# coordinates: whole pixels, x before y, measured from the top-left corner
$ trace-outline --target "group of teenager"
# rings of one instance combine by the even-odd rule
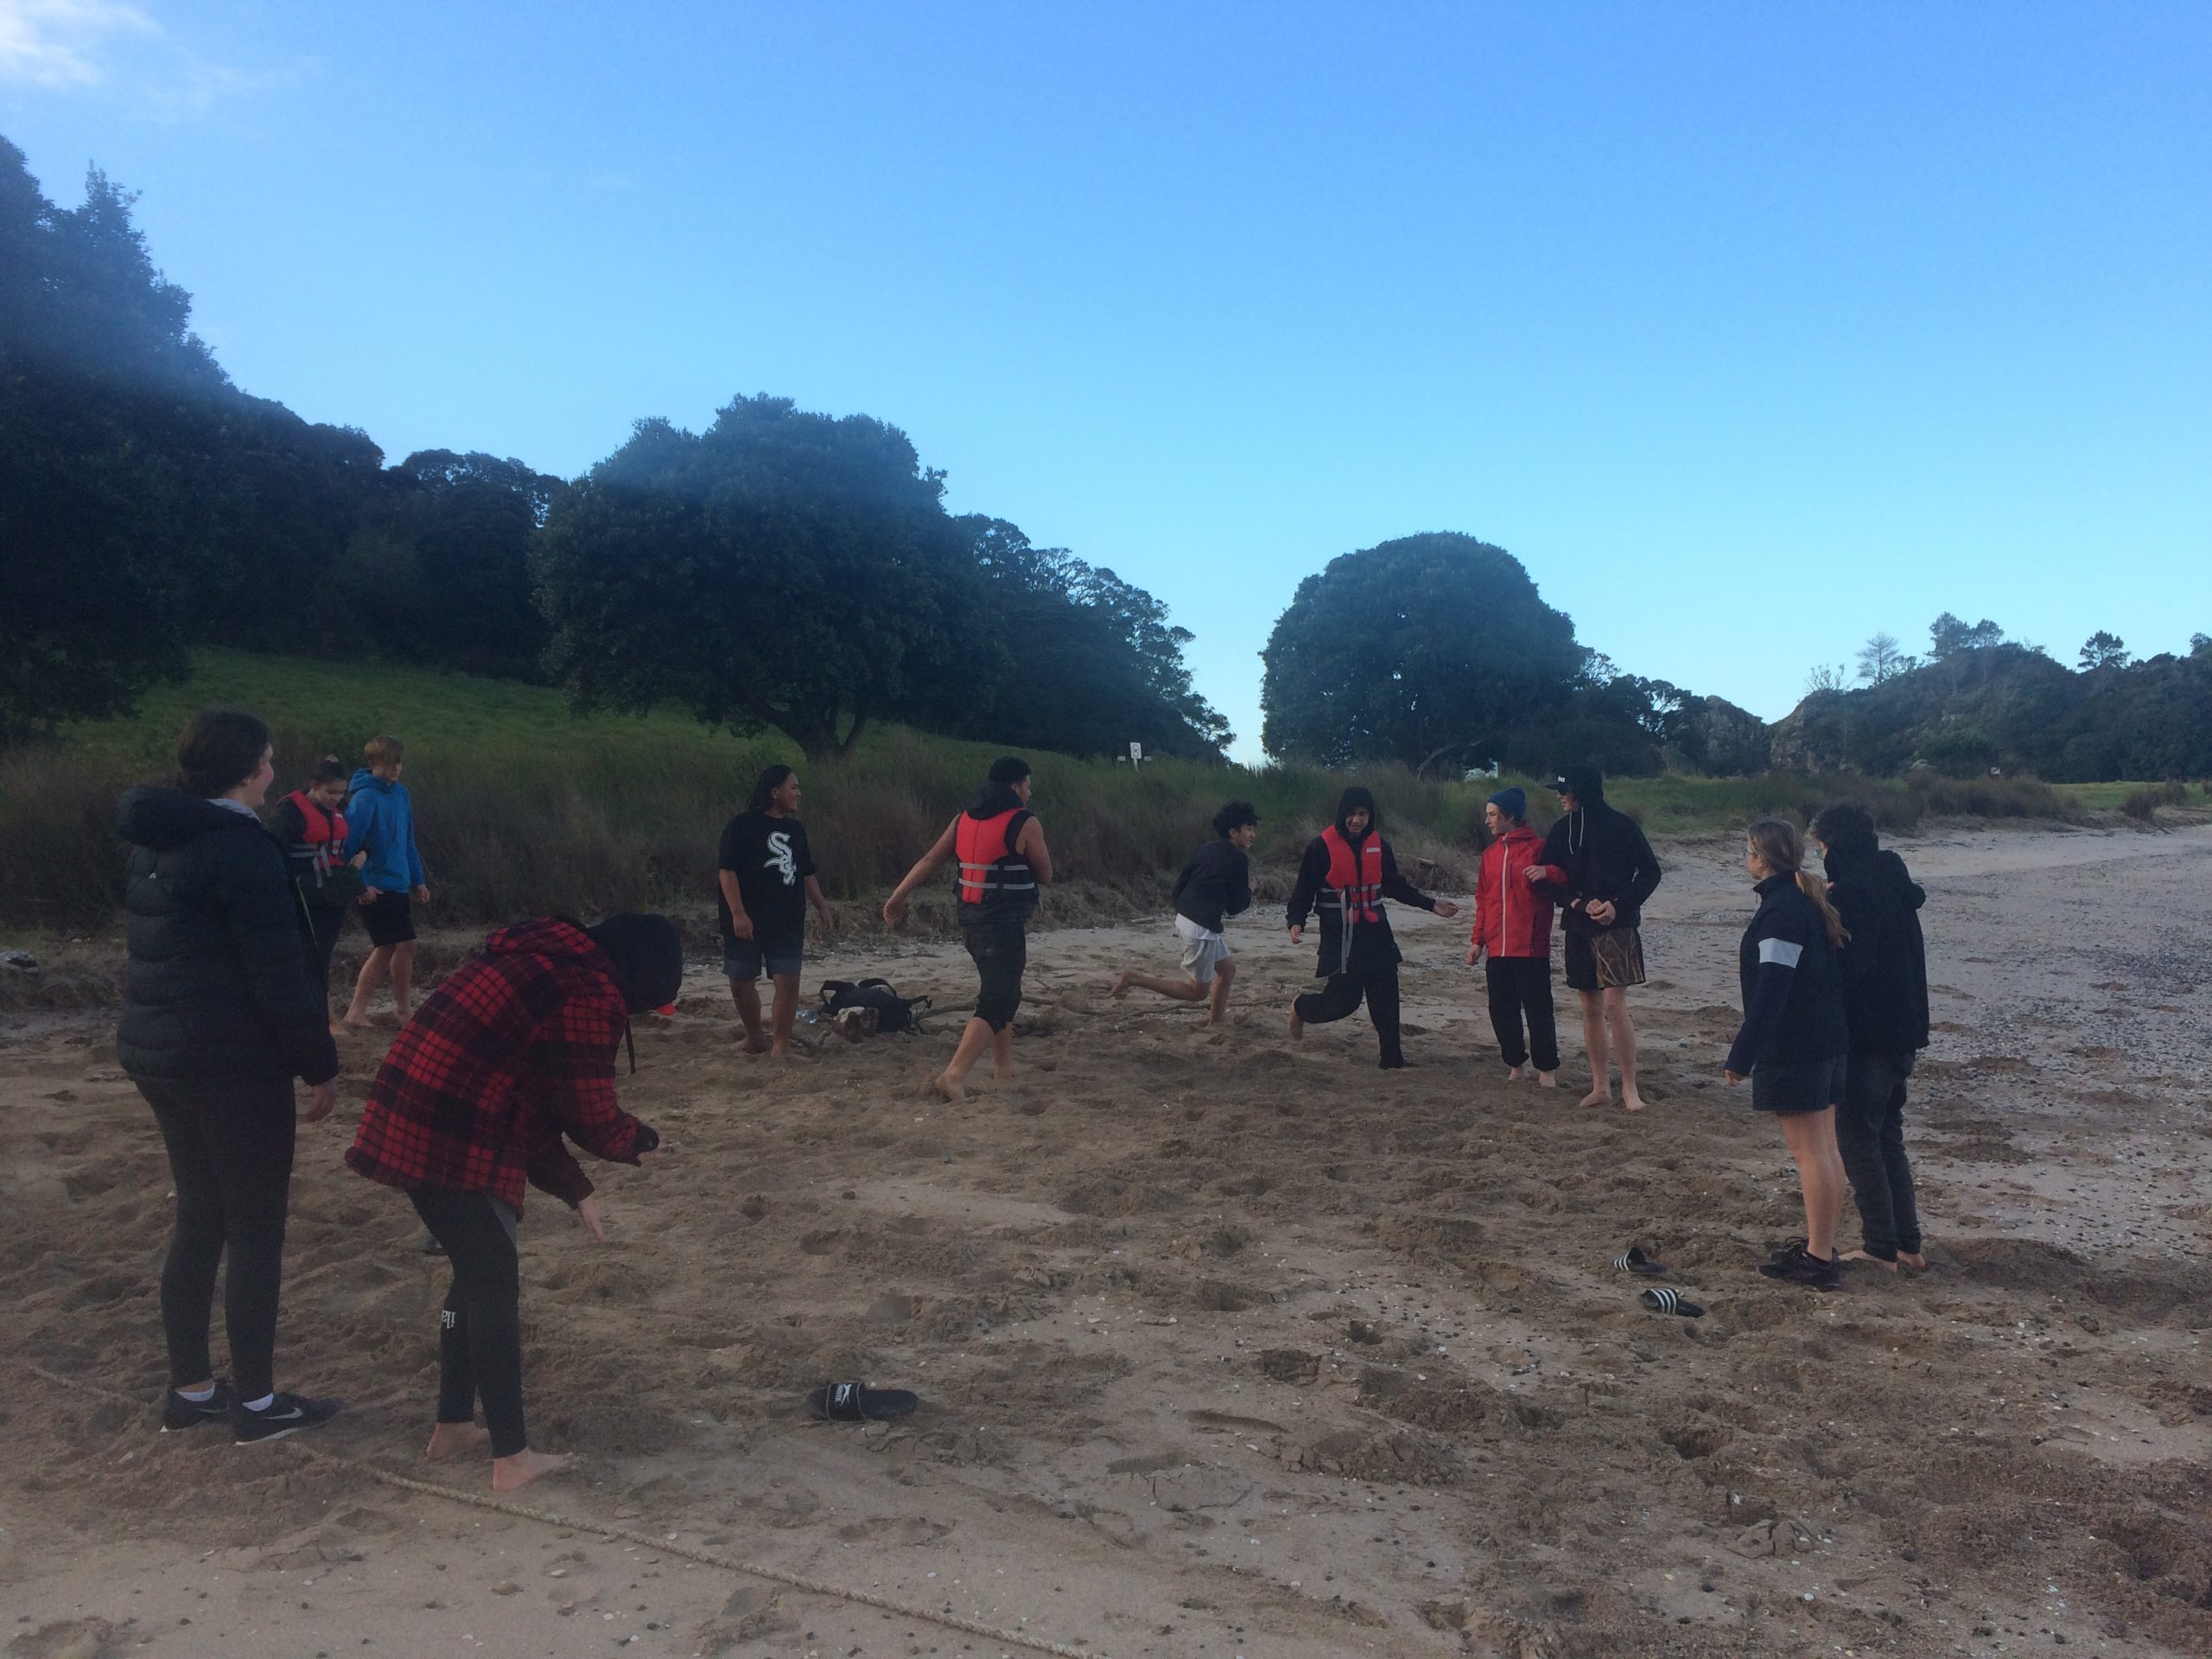
[[[168,1363],[163,1432],[225,1421],[240,1445],[277,1439],[331,1420],[343,1402],[276,1388],[274,1340],[297,1122],[321,1122],[336,1106],[337,1033],[389,982],[402,1022],[374,1077],[345,1164],[360,1177],[403,1192],[453,1268],[440,1322],[440,1386],[429,1459],[488,1455],[493,1490],[512,1491],[567,1462],[529,1446],[523,1406],[518,1231],[529,1185],[560,1198],[603,1241],[596,1196],[569,1143],[604,1160],[644,1165],[668,1147],[617,1101],[618,1063],[634,1016],[672,1003],[683,974],[680,933],[666,916],[620,912],[591,925],[558,916],[505,926],[411,1007],[412,904],[428,897],[396,740],[377,738],[350,779],[333,759],[262,824],[273,767],[270,728],[253,715],[219,709],[194,716],[180,736],[175,782],[127,791],[118,820],[130,850],[126,994],[118,1054],[155,1115],[174,1176],[176,1209],[159,1294]],[[1828,881],[1804,872],[1799,831],[1778,819],[1751,826],[1745,856],[1759,902],[1742,948],[1745,1017],[1724,1069],[1781,1122],[1804,1184],[1806,1238],[1761,1270],[1795,1283],[1832,1286],[1845,1182],[1859,1198],[1867,1261],[1923,1265],[1901,1123],[1908,1077],[1929,1031],[1918,889],[1859,807],[1840,804],[1815,820]],[[1561,814],[1540,840],[1516,787],[1491,797],[1466,962],[1485,962],[1489,1006],[1509,1077],[1554,1086],[1560,1065],[1551,1000],[1550,938],[1557,912],[1594,1078],[1585,1104],[1606,1104],[1618,1062],[1625,1109],[1642,1111],[1626,991],[1643,981],[1640,907],[1660,883],[1660,866],[1634,820],[1607,805],[1596,769],[1571,766],[1555,780]],[[881,913],[896,928],[923,885],[951,864],[956,918],[978,978],[976,1007],[935,1086],[954,1101],[985,1053],[1009,1077],[1031,918],[1055,871],[1026,761],[1007,757],[892,892]],[[1290,1034],[1367,1009],[1385,1069],[1404,1066],[1396,945],[1385,901],[1456,916],[1402,875],[1371,792],[1355,785],[1303,851],[1284,920],[1292,943],[1318,918],[1317,986],[1292,1001]],[[772,766],[722,835],[717,876],[725,969],[748,1050],[789,1051],[810,911],[832,925],[803,826],[797,774]],[[1180,980],[1125,970],[1112,984],[1204,1004],[1221,1021],[1236,971],[1225,925],[1251,906],[1255,809],[1229,802],[1173,884]],[[328,1020],[329,961],[346,913],[363,912],[372,947],[344,1022]],[[215,1375],[208,1334],[220,1268],[232,1374]]]

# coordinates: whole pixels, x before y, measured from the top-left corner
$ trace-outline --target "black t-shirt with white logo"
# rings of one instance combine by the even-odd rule
[[[797,818],[747,811],[731,818],[721,836],[718,868],[734,873],[744,907],[752,922],[753,941],[760,945],[790,945],[803,943],[807,899],[804,881],[817,873],[803,824]],[[730,911],[717,886],[717,904],[722,935],[734,938]]]

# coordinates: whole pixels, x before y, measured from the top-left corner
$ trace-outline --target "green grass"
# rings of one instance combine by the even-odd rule
[[[847,902],[879,899],[965,802],[999,749],[887,727],[871,730],[850,758],[810,765],[779,734],[739,740],[676,714],[577,718],[553,690],[414,669],[211,651],[198,653],[188,681],[150,694],[133,717],[68,728],[55,742],[0,754],[0,918],[19,926],[79,927],[111,918],[120,899],[124,853],[109,827],[119,789],[167,771],[176,731],[194,709],[222,702],[260,713],[276,734],[280,793],[328,751],[356,764],[364,741],[380,732],[401,736],[438,921],[475,924],[560,910],[584,913],[652,904],[696,917],[711,903],[718,832],[763,766],[782,760],[800,767],[806,818],[829,893]],[[1033,752],[1039,810],[1067,884],[1054,893],[1053,912],[1065,918],[1159,908],[1167,880],[1224,798],[1252,799],[1264,820],[1257,858],[1264,892],[1280,897],[1297,855],[1352,776],[1304,767],[1224,768],[1168,760],[1131,767]],[[1771,774],[1744,780],[1666,777],[1616,781],[1611,797],[1656,835],[1723,833],[1768,813],[1807,815],[1846,793],[1865,800],[1886,827],[1906,829],[1927,814],[2079,817],[2082,804],[2029,780],[1906,781]],[[1417,880],[1463,892],[1482,840],[1482,806],[1498,781],[1437,783],[1386,765],[1355,774],[1376,791],[1400,858]],[[1548,823],[1554,798],[1524,779],[1537,826]],[[945,921],[943,894],[916,908],[925,925]]]

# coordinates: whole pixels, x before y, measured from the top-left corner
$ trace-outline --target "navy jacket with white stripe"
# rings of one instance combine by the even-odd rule
[[[1725,1069],[1739,1076],[1750,1074],[1759,1063],[1800,1064],[1843,1057],[1849,1052],[1850,1041],[1841,968],[1818,910],[1789,874],[1777,874],[1757,884],[1760,904],[1739,945],[1739,972],[1745,1017],[1727,1058]]]

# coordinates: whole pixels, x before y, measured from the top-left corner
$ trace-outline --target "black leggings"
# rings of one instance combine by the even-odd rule
[[[1308,1025],[1326,1023],[1349,1016],[1365,1001],[1378,1037],[1382,1067],[1393,1070],[1405,1065],[1401,1037],[1398,966],[1395,962],[1376,968],[1348,971],[1328,976],[1322,991],[1297,997],[1294,1006],[1300,1020]]]
[[[1532,1050],[1535,1068],[1542,1073],[1558,1071],[1560,1064],[1549,958],[1492,957],[1486,958],[1485,968],[1489,1012],[1504,1065],[1516,1069],[1529,1061]],[[1522,1030],[1524,1014],[1527,1026],[1526,1041]]]
[[[311,904],[302,896],[295,902],[301,917],[302,935],[327,1000],[330,988],[330,976],[334,950],[343,930],[346,914],[345,907]]]
[[[409,1194],[422,1221],[447,1252],[454,1275],[441,1317],[441,1376],[437,1420],[441,1423],[471,1423],[480,1396],[494,1457],[512,1456],[525,1448],[518,1306],[519,1286],[515,1212],[489,1193],[423,1191]]]
[[[994,919],[963,925],[963,940],[979,974],[979,990],[974,1017],[983,1020],[995,1033],[1005,1030],[1014,1021],[1021,1001],[1021,980],[1026,966],[1026,931],[1020,918]]]
[[[213,1376],[209,1337],[215,1277],[226,1250],[225,1313],[234,1388],[240,1399],[253,1401],[273,1392],[273,1357],[296,1123],[291,1079],[261,1077],[214,1083],[135,1080],[153,1111],[166,1145],[175,1192],[173,1231],[161,1282],[160,1301],[172,1387],[194,1386]]]

